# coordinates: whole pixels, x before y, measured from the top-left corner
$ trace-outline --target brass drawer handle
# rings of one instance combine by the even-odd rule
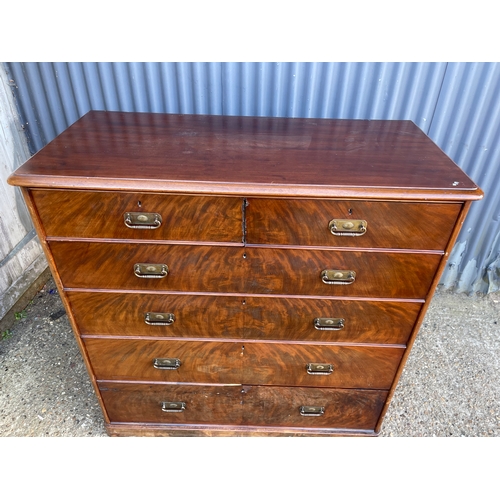
[[[164,264],[137,263],[136,263],[134,266],[134,273],[136,277],[143,278],[163,278],[167,276],[169,271],[168,266]]]
[[[176,358],[155,358],[153,362],[153,367],[157,369],[171,370],[175,370],[179,368],[181,366],[181,362],[180,359]]]
[[[325,407],[321,406],[300,406],[299,411],[300,411],[300,415],[305,416],[320,416],[324,414],[325,412]]]
[[[183,402],[162,402],[162,411],[167,412],[183,412],[186,408],[186,404]]]
[[[156,326],[169,326],[173,324],[175,320],[175,315],[171,313],[164,313],[148,312],[144,314],[144,320],[146,324]]]
[[[329,222],[329,229],[332,234],[336,236],[361,236],[366,233],[367,229],[367,222],[363,220],[337,219],[334,219]]]
[[[314,327],[318,330],[333,330],[337,331],[343,329],[345,325],[345,320],[342,318],[314,318]]]
[[[125,225],[129,228],[136,229],[155,229],[161,226],[162,218],[160,214],[156,213],[132,212],[126,212],[124,215],[124,221]]]
[[[323,283],[333,285],[347,285],[351,284],[355,281],[356,273],[351,270],[324,270],[321,274],[321,278]]]
[[[308,363],[306,366],[307,372],[308,374],[313,375],[329,375],[333,372],[333,368],[334,369],[332,364],[312,363]]]

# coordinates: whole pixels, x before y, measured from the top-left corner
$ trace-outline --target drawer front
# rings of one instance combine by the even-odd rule
[[[273,385],[389,389],[405,348],[387,347],[280,344],[276,343],[210,342],[164,340],[106,339],[86,338],[84,342],[97,380],[124,380],[232,384]],[[178,359],[181,365],[176,369],[159,369],[154,367],[154,362],[159,359]],[[308,363],[316,363],[322,366],[332,365],[332,372],[328,374],[310,374],[307,369]]]
[[[334,251],[281,249],[170,245],[51,241],[50,246],[64,286],[70,288],[193,291],[204,292],[334,296],[411,298],[420,299],[425,298],[441,257],[435,254],[422,254],[379,252]],[[161,279],[140,278],[133,273],[135,263],[147,263],[166,264],[169,273]],[[354,283],[346,285],[326,284],[322,281],[321,274],[323,270],[353,270],[356,274]]]
[[[344,389],[329,389],[305,387],[286,387],[244,386],[243,409],[243,424],[248,425],[264,425],[284,427],[299,427],[318,428],[374,430],[387,396],[387,391]],[[304,415],[303,406],[320,407],[324,413]]]
[[[257,244],[373,248],[415,249],[424,250],[444,250],[462,205],[455,203],[446,204],[390,202],[303,200],[249,199],[246,211],[247,222],[246,229],[248,244]],[[332,234],[329,225],[332,220],[366,220],[366,232],[356,236],[352,233],[342,234]],[[338,223],[336,233],[344,233]]]
[[[68,292],[68,298],[81,334],[95,334],[129,336],[137,335],[155,337],[183,337],[206,338],[212,337],[233,338],[244,337],[244,314],[241,297],[232,297],[160,294],[80,292]],[[166,320],[158,317],[159,312]]]
[[[108,382],[100,382],[99,387],[103,401],[111,422],[117,422],[197,424],[238,424],[242,420],[241,397],[241,386],[214,386],[175,384],[124,384]],[[182,411],[163,411],[164,403],[184,403],[186,407]],[[164,405],[167,410],[169,405]]]
[[[111,422],[134,422],[176,424],[202,424],[295,427],[373,430],[375,426],[387,396],[386,391],[248,386],[218,386],[174,384],[144,384],[101,382],[99,388]],[[323,409],[323,413],[317,416],[300,414],[302,406],[317,406]],[[185,403],[182,411],[167,412],[163,410],[164,403]]]
[[[200,338],[225,338],[366,343],[406,344],[422,303],[403,302],[354,300],[249,297],[93,292],[70,292],[67,295],[80,332],[84,335],[104,335]],[[160,313],[168,319],[157,318],[146,313]]]
[[[172,245],[156,244],[139,244],[51,241],[49,245],[51,249],[63,283],[65,287],[104,289],[157,290],[227,292],[243,291],[244,277],[242,270],[244,249],[233,247]],[[134,267],[136,263],[144,263],[165,264],[169,270],[167,275],[161,278],[136,277]]]
[[[433,254],[312,250],[260,248],[247,248],[245,261],[248,266],[247,274],[251,277],[247,289],[248,293],[265,294],[334,296],[355,297],[406,298],[421,299],[425,298],[442,255]],[[331,280],[333,284],[323,283],[322,274],[324,270],[347,271],[355,271],[355,279],[349,284],[343,284],[342,280]]]
[[[128,239],[227,242],[242,243],[242,200],[238,198],[166,195],[142,193],[100,192],[33,190],[32,194],[47,236],[60,237]],[[148,218],[147,214],[159,214],[161,221],[152,218],[141,223],[140,216]],[[126,222],[126,213],[134,215]],[[62,210],[65,217],[59,217]]]
[[[245,337],[265,340],[284,339],[299,341],[345,342],[358,343],[405,344],[410,336],[414,323],[422,305],[421,303],[409,302],[321,299],[250,297],[245,299]]]

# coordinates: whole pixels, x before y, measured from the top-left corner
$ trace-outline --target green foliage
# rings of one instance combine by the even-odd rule
[[[9,338],[12,337],[12,332],[8,329],[2,332],[1,333],[1,339],[4,340]]]
[[[16,312],[14,315],[16,320],[20,320],[27,317],[27,314],[25,310],[19,312]]]

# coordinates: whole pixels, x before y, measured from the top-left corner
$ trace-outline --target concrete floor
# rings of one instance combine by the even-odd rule
[[[438,291],[432,302],[404,371],[383,426],[381,436],[500,436],[500,294],[473,297]],[[54,283],[51,278],[18,318],[15,324],[0,342],[0,436],[106,436],[100,409]]]

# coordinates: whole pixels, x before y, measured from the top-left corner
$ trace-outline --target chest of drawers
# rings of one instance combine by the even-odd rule
[[[10,183],[21,187],[35,224],[101,406],[109,435],[376,435],[432,295],[471,202],[482,197],[480,189],[411,122],[296,119],[89,112],[9,177]]]

